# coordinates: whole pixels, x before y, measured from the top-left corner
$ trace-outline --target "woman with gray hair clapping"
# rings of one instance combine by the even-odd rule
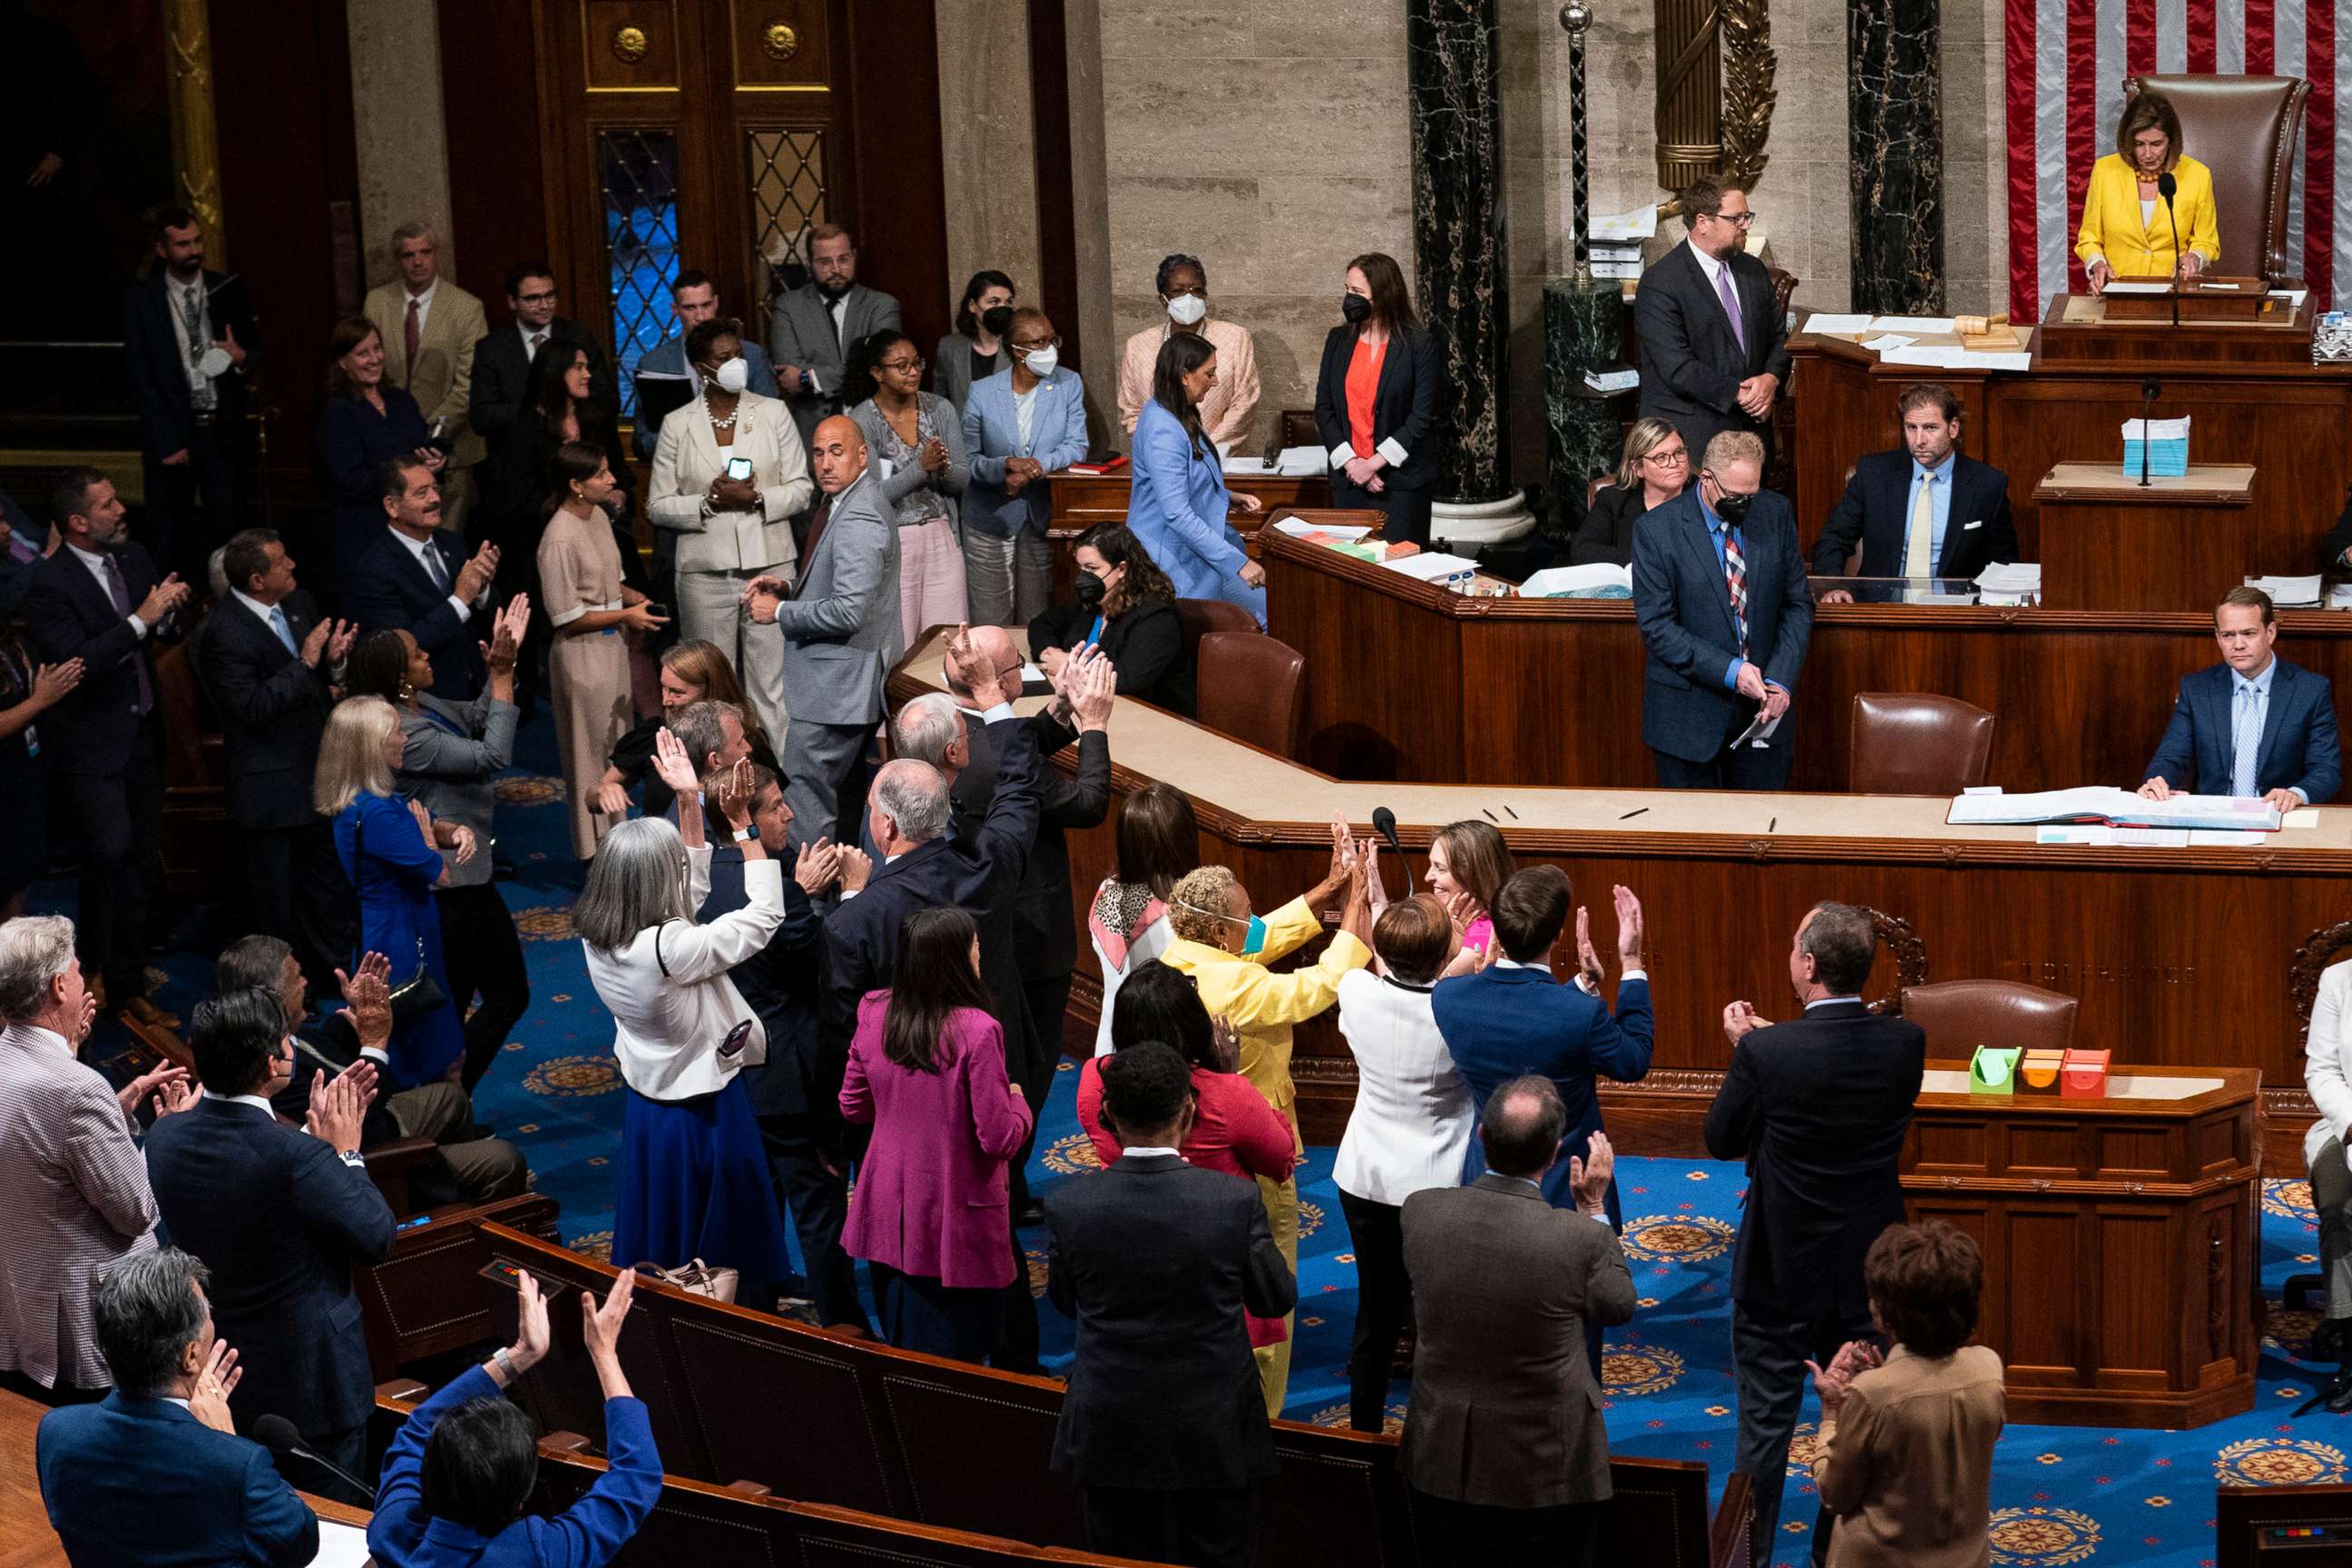
[[[745,1003],[727,973],[766,944],[784,918],[781,867],[754,837],[741,837],[746,906],[702,925],[693,918],[709,892],[710,852],[700,811],[680,811],[677,825],[645,817],[617,825],[593,862],[574,917],[593,984],[616,1024],[614,1051],[626,1089],[612,1257],[625,1266],[644,1260],[672,1268],[698,1259],[738,1271],[752,1304],[764,1300],[759,1289],[790,1274],[783,1226],[756,1121],[739,1069],[765,1061],[767,1044],[758,1016]],[[656,769],[665,784],[688,801],[704,786],[684,745],[667,729],[656,739]],[[740,766],[711,781],[720,815],[740,835],[752,818],[749,770]]]

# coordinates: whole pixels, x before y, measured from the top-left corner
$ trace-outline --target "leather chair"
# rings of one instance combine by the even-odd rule
[[[2072,1044],[2078,1005],[2076,998],[2017,983],[1994,980],[1958,980],[1910,986],[1901,992],[1901,1015],[1924,1028],[1930,1058],[1970,1058],[1978,1046],[2063,1050]]]
[[[1201,640],[1210,633],[1255,633],[1258,628],[1250,613],[1224,600],[1202,600],[1179,597],[1174,602],[1180,631],[1180,663],[1185,667],[1195,667]]]
[[[1278,639],[1254,632],[1216,632],[1203,637],[1198,648],[1196,719],[1202,724],[1248,744],[1287,759],[1297,756],[1302,740],[1304,656]]]
[[[1313,410],[1287,409],[1281,412],[1278,425],[1282,447],[1310,447],[1322,449],[1324,446]]]
[[[1850,731],[1849,791],[1857,794],[1913,795],[1951,796],[1984,782],[1996,716],[1962,700],[1935,694],[1862,692],[1854,696]]]
[[[2290,180],[2311,84],[2304,79],[2276,76],[2151,74],[2126,77],[2122,84],[2126,100],[2142,89],[2158,92],[2171,102],[2180,123],[2183,150],[2210,169],[2223,250],[2216,269],[2221,276],[2257,276],[2273,283],[2299,275],[2299,259],[2286,255]],[[2231,237],[2252,236],[2254,250],[2241,252]],[[2112,135],[2112,126],[2102,125],[2102,139]]]

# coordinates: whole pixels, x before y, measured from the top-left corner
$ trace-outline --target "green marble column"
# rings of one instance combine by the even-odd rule
[[[1617,281],[1556,279],[1546,285],[1544,299],[1545,379],[1548,437],[1548,487],[1554,502],[1546,526],[1556,529],[1583,515],[1583,497],[1591,477],[1614,468],[1621,445],[1619,407],[1624,396],[1598,394],[1583,382],[1587,372],[1621,368],[1625,308]]]
[[[1940,0],[1851,0],[1848,5],[1852,310],[1890,314],[1942,315],[1945,310],[1939,53]]]

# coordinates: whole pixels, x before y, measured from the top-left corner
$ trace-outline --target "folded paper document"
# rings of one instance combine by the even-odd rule
[[[1530,574],[1521,585],[1520,597],[1629,598],[1632,591],[1632,568],[1607,563],[1546,568]]]
[[[1436,583],[1461,574],[1477,572],[1478,564],[1475,560],[1441,552],[1422,552],[1384,563],[1390,569],[1423,582]]]
[[[1319,535],[1324,539],[1352,542],[1360,540],[1371,531],[1370,525],[1349,524],[1316,524],[1296,516],[1282,518],[1273,525],[1278,531],[1300,538],[1308,538]]]
[[[2264,575],[2245,577],[2245,585],[2259,589],[2267,594],[2278,608],[2315,607],[2320,600],[2323,578],[2316,574],[2303,576]]]
[[[1810,332],[1852,334],[1868,331],[1874,318],[1868,313],[1846,313],[1815,312],[1806,318],[1802,330]]]
[[[2124,789],[2104,786],[2084,786],[2072,789],[1993,795],[1962,795],[1952,798],[1947,820],[1952,826],[1985,826],[2074,823],[2179,830],[2197,829],[2243,831],[2276,830],[2281,825],[2281,814],[2265,800],[2179,794],[2164,800],[2152,800]]]

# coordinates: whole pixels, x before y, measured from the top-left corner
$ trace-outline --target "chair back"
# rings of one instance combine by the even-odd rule
[[[1254,632],[1214,632],[1202,638],[1197,651],[1197,721],[1233,738],[1287,759],[1299,753],[1303,719],[1304,655],[1275,637]]]
[[[2180,123],[2182,150],[2208,166],[2212,177],[2215,207],[2225,237],[2247,236],[2253,249],[2242,254],[2226,237],[2217,270],[2223,275],[2254,275],[2274,282],[2300,274],[2300,258],[2286,256],[2290,180],[2311,84],[2302,78],[2278,76],[2150,74],[2126,77],[2122,84],[2126,100],[2142,90],[2154,90],[2170,100]]]
[[[1992,740],[1996,715],[1967,702],[1937,694],[1862,692],[1853,699],[1850,735],[1849,788],[1852,793],[1952,796],[1984,782]]]
[[[1281,412],[1279,423],[1281,444],[1284,448],[1308,447],[1319,448],[1324,447],[1313,410],[1286,409]]]
[[[1972,978],[1910,986],[1901,993],[1901,1014],[1924,1029],[1930,1057],[1968,1058],[1981,1045],[2024,1049],[2064,1050],[2071,1046],[2078,1009],[2077,998],[2018,983]]]
[[[1253,633],[1257,630],[1256,623],[1247,611],[1224,600],[1206,600],[1178,597],[1174,602],[1180,630],[1180,667],[1189,668],[1196,666],[1199,645],[1204,636],[1219,632]]]

